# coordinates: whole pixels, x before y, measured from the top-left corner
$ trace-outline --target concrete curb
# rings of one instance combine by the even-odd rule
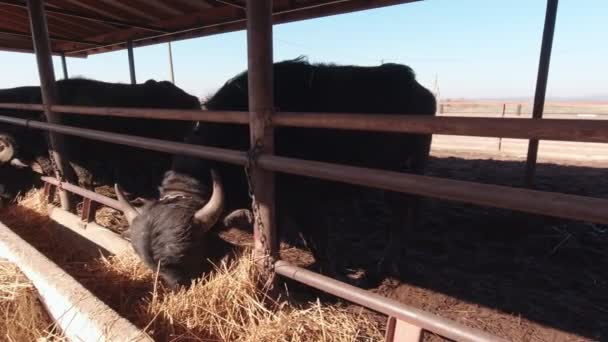
[[[130,243],[114,232],[93,222],[87,223],[82,222],[78,216],[56,207],[50,206],[48,208],[49,217],[54,221],[73,232],[90,241],[111,254],[119,255],[128,252],[133,252]]]
[[[120,316],[86,289],[82,285],[12,231],[7,226],[0,222],[0,256],[16,264],[27,277],[32,281],[51,316],[53,317],[68,339],[75,341],[154,341],[149,336],[140,330],[127,320]]]

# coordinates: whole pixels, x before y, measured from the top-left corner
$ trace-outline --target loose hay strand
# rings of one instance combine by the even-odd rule
[[[174,341],[189,340],[214,341],[267,341],[272,342],[329,341],[333,342],[360,341],[382,341],[383,335],[379,324],[365,315],[351,312],[336,305],[326,305],[318,301],[301,304],[295,304],[286,300],[276,302],[269,298],[264,290],[257,287],[258,282],[253,255],[250,250],[243,252],[234,262],[214,265],[215,270],[204,278],[194,281],[189,288],[172,292],[163,287],[162,283],[156,281],[155,272],[146,268],[134,254],[84,259],[77,253],[66,257],[64,248],[54,248],[59,242],[45,231],[45,227],[52,223],[46,215],[46,204],[40,192],[30,192],[18,203],[22,209],[12,208],[1,218],[10,226],[20,225],[19,234],[35,234],[36,238],[28,239],[108,305],[158,340]],[[30,214],[23,209],[28,209],[39,215]]]
[[[47,341],[65,341],[64,337],[57,333],[57,327],[52,322],[39,299],[36,290],[31,282],[20,271],[17,266],[5,260],[0,260],[0,340],[17,341],[34,341],[38,340]]]

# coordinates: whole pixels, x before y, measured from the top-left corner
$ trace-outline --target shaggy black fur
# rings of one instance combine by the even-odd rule
[[[81,186],[90,188],[94,185],[121,183],[127,190],[145,197],[153,197],[157,195],[155,188],[162,178],[163,172],[170,167],[171,159],[169,155],[118,145],[89,140],[71,136],[66,136],[65,140],[68,156],[77,175]],[[187,109],[200,109],[200,101],[169,82],[150,80],[142,84],[135,85],[104,82],[86,79],[74,79],[56,81],[60,104],[69,105]],[[174,120],[154,120],[84,115],[64,114],[61,119],[64,124],[74,126],[176,141],[182,141],[185,134],[193,128],[193,122]],[[28,129],[24,127],[6,124],[0,124],[0,135],[10,136],[16,144],[17,152],[16,157],[27,164],[37,162],[46,174],[53,174],[49,162],[45,134],[41,131]],[[0,102],[41,103],[40,87],[20,87],[0,90]],[[11,199],[15,194],[13,189],[26,189],[33,185],[28,177],[21,177],[21,183],[15,184],[20,180],[8,174],[14,170],[7,171],[5,164],[0,170],[1,183],[8,183],[2,196]],[[0,115],[8,115],[37,120],[45,120],[44,115],[39,112],[0,109]],[[21,172],[32,172],[26,169]]]
[[[274,64],[275,94],[275,106],[282,111],[306,112],[363,113],[372,116],[376,113],[406,115],[411,114],[434,115],[436,107],[435,96],[416,81],[413,71],[407,65],[387,64],[376,67],[343,66],[311,64],[302,59],[298,59]],[[209,171],[211,167],[218,168],[223,179],[227,211],[250,206],[245,175],[241,167],[176,155],[171,172],[167,173],[165,183],[182,184],[184,198],[179,198],[170,203],[157,202],[147,207],[132,226],[142,256],[150,266],[161,262],[161,275],[172,284],[188,282],[189,269],[197,260],[202,264],[207,251],[199,248],[199,235],[192,231],[192,215],[202,204],[198,198],[209,198]],[[429,154],[430,136],[426,136],[317,129],[278,128],[275,132],[275,151],[278,155],[398,171],[422,172]],[[304,231],[317,225],[316,214],[322,209],[315,205],[320,200],[347,198],[364,189],[347,185],[308,178],[277,174],[276,201],[280,227],[294,223]],[[249,134],[247,126],[210,123],[200,123],[186,139],[187,143],[241,150],[249,149]],[[248,110],[247,73],[242,73],[229,81],[214,95],[204,105],[211,110]],[[395,215],[394,241],[403,229],[407,212],[416,202],[410,197],[391,193],[388,197]],[[323,262],[327,260],[323,246],[324,237],[312,236],[317,261]],[[161,188],[161,197],[167,193],[166,189]],[[199,256],[192,256],[191,251],[199,252]],[[175,274],[184,276],[177,280]],[[175,270],[175,265],[179,265],[180,271]],[[172,266],[163,269],[163,264]]]

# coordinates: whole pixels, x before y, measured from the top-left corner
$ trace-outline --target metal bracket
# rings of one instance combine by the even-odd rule
[[[56,187],[53,185],[47,182],[45,182],[44,187],[44,196],[47,201],[48,204],[51,204],[54,200],[56,191]]]
[[[84,197],[83,202],[82,210],[80,218],[83,223],[89,223],[94,221],[95,217],[96,210],[98,209],[98,203],[91,200],[91,199]]]
[[[388,317],[387,328],[385,336],[385,342],[393,342],[397,341],[402,342],[418,342],[422,341],[422,328],[419,327],[398,319],[394,317]]]

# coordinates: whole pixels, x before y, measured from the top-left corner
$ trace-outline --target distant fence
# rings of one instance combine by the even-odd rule
[[[447,135],[435,134],[433,140],[432,150],[444,152],[470,152],[486,154],[499,154],[517,158],[526,158],[528,140],[522,139],[507,139],[499,137],[484,137]],[[454,101],[444,101],[438,105],[438,116],[455,117],[521,118],[532,118],[532,104],[523,102],[504,102],[482,101],[476,102]],[[608,145],[604,144],[542,140],[541,145],[541,157],[554,160],[599,161],[608,163]],[[608,103],[578,103],[548,102],[543,117],[557,119],[579,119],[608,120]]]
[[[471,102],[465,101],[442,101],[438,107],[438,115],[458,114],[459,116],[468,115],[495,117],[505,116],[506,117],[532,117],[532,104],[527,102],[510,102],[506,101],[502,102],[486,101]],[[588,103],[582,102],[578,103],[574,102],[547,102],[545,106],[544,115],[549,116],[571,116],[579,118],[608,116],[608,102],[602,102]]]

